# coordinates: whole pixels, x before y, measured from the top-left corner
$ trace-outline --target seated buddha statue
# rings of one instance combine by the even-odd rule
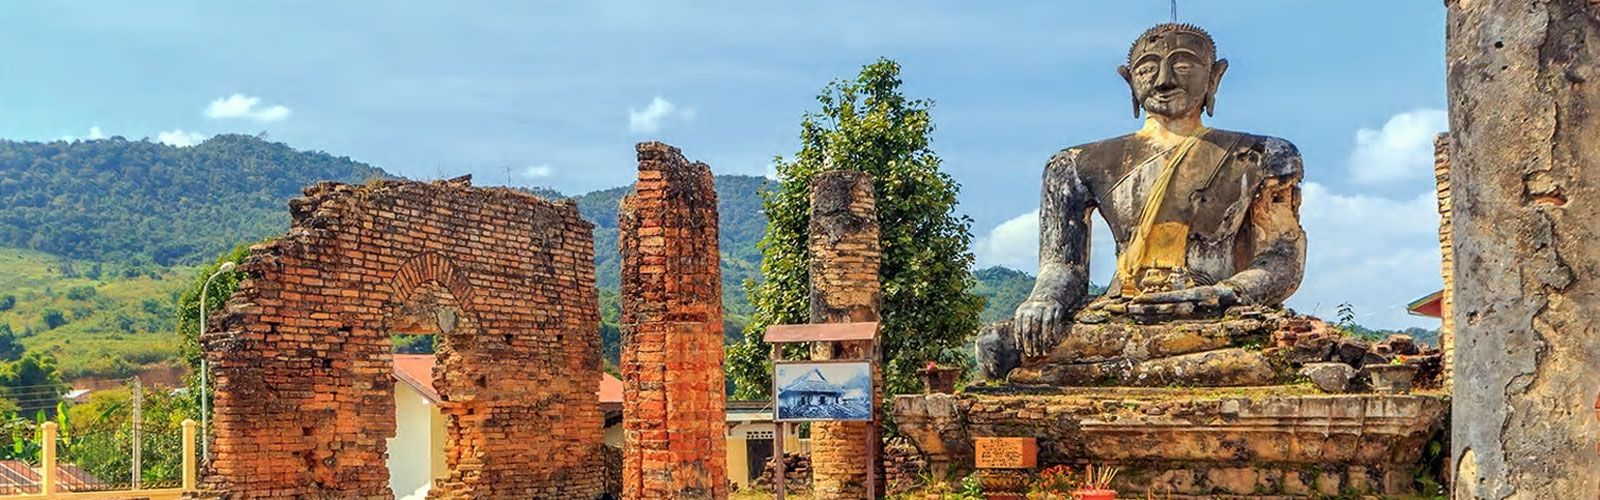
[[[1294,145],[1280,138],[1206,127],[1201,116],[1214,114],[1216,90],[1229,65],[1226,59],[1218,59],[1214,40],[1203,29],[1187,24],[1161,24],[1145,32],[1131,45],[1126,65],[1116,68],[1131,90],[1134,118],[1146,113],[1142,128],[1130,134],[1067,148],[1051,157],[1044,168],[1040,210],[1039,272],[1035,287],[1012,318],[1006,343],[1019,352],[1022,366],[1037,363],[1080,325],[1122,323],[1140,325],[1220,319],[1230,307],[1245,305],[1279,306],[1297,289],[1303,274],[1304,236],[1298,217],[1302,160]],[[1116,273],[1103,296],[1088,296],[1090,215],[1097,211],[1110,228],[1116,247]]]

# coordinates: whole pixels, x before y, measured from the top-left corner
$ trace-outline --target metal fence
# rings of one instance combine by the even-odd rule
[[[0,445],[0,499],[55,498],[106,498],[124,493],[155,499],[174,498],[195,487],[197,425],[191,417],[195,412],[192,401],[179,391],[151,390],[134,378],[127,386],[81,402],[71,403],[60,398],[59,388],[11,387],[7,398],[15,407],[6,410],[11,417],[0,423],[0,440]]]

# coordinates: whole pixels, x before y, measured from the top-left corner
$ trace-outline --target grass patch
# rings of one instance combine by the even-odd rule
[[[130,377],[144,367],[178,359],[178,343],[174,330],[173,297],[187,284],[192,268],[107,264],[72,260],[30,250],[0,247],[0,304],[11,304],[0,313],[0,324],[14,332],[28,349],[47,352],[57,357],[65,379]]]

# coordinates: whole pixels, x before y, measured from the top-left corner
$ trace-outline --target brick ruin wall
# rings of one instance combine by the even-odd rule
[[[1441,253],[1441,274],[1443,281],[1443,288],[1441,294],[1441,324],[1438,338],[1439,348],[1443,355],[1443,369],[1441,377],[1442,386],[1449,389],[1454,359],[1454,295],[1453,291],[1454,265],[1452,213],[1450,190],[1450,161],[1449,156],[1450,142],[1448,133],[1441,133],[1436,136],[1434,143],[1436,194],[1439,217],[1439,237]]]
[[[881,299],[879,276],[881,254],[872,175],[859,172],[833,171],[817,175],[813,181],[809,235],[810,313],[812,323],[878,322]],[[843,359],[864,359],[870,355],[874,360],[874,422],[817,422],[812,424],[811,459],[813,473],[812,490],[819,498],[866,498],[867,472],[874,456],[881,457],[881,436],[869,444],[868,433],[882,418],[882,394],[881,355],[870,342],[815,343],[810,356],[814,360]],[[884,484],[882,474],[876,473],[880,490]]]
[[[433,375],[446,419],[447,475],[435,481],[431,498],[594,498],[602,489],[600,450],[602,421],[595,398],[599,366],[598,299],[594,284],[592,225],[580,219],[573,202],[553,202],[503,188],[473,188],[467,180],[440,182],[381,181],[360,186],[320,182],[291,203],[292,229],[279,240],[255,246],[241,269],[248,277],[216,318],[219,330],[202,339],[215,376],[214,457],[204,486],[210,495],[234,498],[390,498],[386,442],[396,432],[391,332],[436,333],[438,364]]]
[[[723,458],[726,454],[721,274],[719,268],[717,199],[709,166],[687,161],[680,151],[662,143],[652,142],[637,145],[639,177],[634,191],[621,201],[619,227],[622,264],[621,291],[623,350],[621,360],[624,382],[624,448],[623,497],[631,499],[727,498],[729,488]]]

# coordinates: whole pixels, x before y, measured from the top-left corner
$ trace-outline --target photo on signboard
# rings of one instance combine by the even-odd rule
[[[869,362],[808,362],[780,363],[775,365],[776,398],[776,419],[782,421],[869,421],[872,417],[872,374]]]

